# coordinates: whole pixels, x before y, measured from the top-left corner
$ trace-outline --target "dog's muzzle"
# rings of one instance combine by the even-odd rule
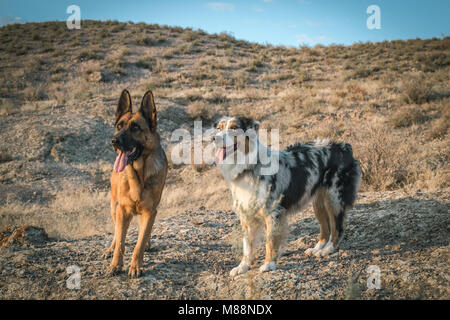
[[[226,157],[233,153],[237,150],[237,143],[234,138],[222,133],[221,133],[214,136],[214,141],[216,148],[215,160],[216,164],[221,164]]]

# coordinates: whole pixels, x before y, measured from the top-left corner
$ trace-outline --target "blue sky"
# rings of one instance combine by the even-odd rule
[[[174,25],[185,27],[200,28],[210,33],[231,32],[236,38],[256,42],[290,46],[324,44],[351,44],[357,42],[439,37],[450,34],[450,1],[446,0],[409,1],[395,0],[245,0],[238,1],[178,0],[135,0],[122,1],[110,0],[38,0],[33,1],[17,0],[0,0],[0,25],[10,22],[30,22],[56,20],[66,20],[69,15],[65,12],[68,6],[74,4],[80,6],[82,19],[130,21]],[[369,5],[376,5],[380,7],[381,15],[381,29],[368,30],[365,22],[370,15],[365,12]]]

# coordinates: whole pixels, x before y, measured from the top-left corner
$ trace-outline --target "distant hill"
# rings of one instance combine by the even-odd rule
[[[0,28],[0,173],[0,212],[5,218],[2,223],[35,217],[37,212],[47,212],[49,220],[52,214],[62,214],[60,208],[73,213],[86,214],[86,219],[102,217],[101,229],[107,224],[109,177],[115,155],[110,145],[115,108],[121,89],[128,88],[137,107],[144,92],[149,89],[154,90],[159,116],[159,129],[169,157],[175,142],[170,141],[172,130],[179,128],[192,129],[194,120],[203,120],[204,127],[210,126],[213,118],[219,114],[246,115],[261,121],[262,128],[279,129],[281,148],[295,142],[324,137],[350,142],[364,170],[361,191],[444,189],[450,186],[449,156],[450,148],[448,128],[450,121],[450,38],[400,41],[295,48],[291,47],[264,45],[237,40],[227,33],[209,34],[204,31],[156,25],[84,20],[80,30],[68,30],[64,22],[31,23],[8,25]],[[217,168],[206,165],[175,165],[170,162],[170,171],[160,210],[162,215],[172,215],[189,208],[230,209],[230,202],[227,189]],[[99,232],[96,226],[90,231],[83,227],[83,235]],[[49,222],[57,234],[58,227]]]

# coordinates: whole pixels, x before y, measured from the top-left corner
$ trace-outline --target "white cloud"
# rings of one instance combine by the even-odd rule
[[[307,20],[306,19],[305,23],[307,26],[314,27],[323,27],[324,25],[323,23],[315,21]]]
[[[10,15],[6,16],[0,16],[0,26],[6,25],[9,24],[17,23],[21,23],[23,22],[21,17],[14,17]]]
[[[326,36],[325,35],[315,36],[311,37],[305,34],[300,34],[295,36],[296,38],[297,43],[300,45],[308,45],[325,44],[326,42],[330,42],[330,39]]]
[[[216,11],[234,11],[235,7],[235,5],[231,3],[227,2],[209,2],[205,4],[210,9]]]

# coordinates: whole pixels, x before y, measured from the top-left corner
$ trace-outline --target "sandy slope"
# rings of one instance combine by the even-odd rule
[[[450,299],[449,273],[450,223],[448,190],[436,193],[423,193],[405,194],[397,192],[371,193],[361,194],[356,205],[348,214],[346,232],[339,251],[331,256],[320,260],[305,256],[304,250],[313,245],[316,240],[319,227],[310,208],[303,213],[292,218],[290,235],[285,255],[279,260],[278,271],[262,274],[255,270],[231,280],[227,274],[239,261],[239,223],[235,214],[227,211],[210,211],[202,208],[159,220],[156,224],[152,238],[152,249],[144,256],[144,276],[138,279],[128,279],[126,272],[114,277],[107,277],[102,274],[109,262],[101,254],[111,239],[111,234],[74,240],[50,239],[46,242],[8,245],[0,248],[0,299],[27,299],[31,298],[48,299],[186,299],[247,298],[292,299],[343,299],[348,298],[379,299]],[[381,289],[367,289],[367,268],[371,265],[379,266],[381,273]],[[67,289],[67,282],[70,276],[65,268],[72,265],[79,266],[81,274],[80,289]],[[129,262],[130,253],[137,237],[137,230],[133,228],[127,238],[127,250],[125,263]],[[263,258],[261,249],[256,263],[261,264]]]

